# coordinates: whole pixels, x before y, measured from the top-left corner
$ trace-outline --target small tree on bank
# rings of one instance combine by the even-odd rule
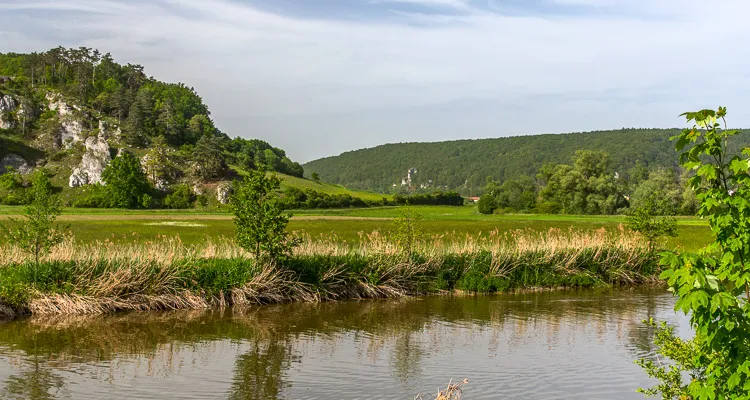
[[[268,176],[263,168],[253,171],[240,182],[236,182],[233,193],[230,199],[230,208],[234,216],[234,221],[236,232],[236,243],[243,248],[254,255],[256,260],[266,260],[274,264],[282,260],[290,254],[292,249],[298,244],[298,240],[290,238],[286,230],[291,214],[284,212],[281,201],[274,193],[280,186],[280,179],[275,176]]]
[[[408,255],[413,253],[416,246],[423,238],[423,233],[421,225],[422,215],[416,211],[412,205],[407,204],[401,211],[399,216],[392,221],[392,237],[401,252]]]
[[[40,257],[50,252],[51,248],[60,243],[64,238],[64,231],[67,227],[56,225],[55,220],[61,213],[61,208],[59,200],[53,193],[46,171],[40,168],[35,171],[32,177],[32,183],[29,193],[29,203],[23,210],[24,220],[10,219],[11,226],[1,225],[9,242],[17,246],[33,257],[35,266],[34,277],[35,282]]]
[[[655,241],[664,236],[673,237],[677,237],[677,232],[676,219],[669,214],[673,213],[665,207],[659,205],[659,201],[654,196],[650,196],[643,201],[639,206],[629,211],[627,218],[627,224],[630,229],[641,234],[647,239],[649,248],[653,248]]]

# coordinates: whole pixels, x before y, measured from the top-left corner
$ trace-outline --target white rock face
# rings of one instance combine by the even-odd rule
[[[153,174],[148,164],[150,159],[150,154],[146,154],[140,161],[142,167],[148,178],[153,184],[155,189],[163,191],[169,187],[169,181],[165,179],[159,178],[152,179]]]
[[[0,96],[0,129],[9,129],[14,126],[14,122],[10,115],[11,112],[15,111],[18,107],[18,103],[15,98],[9,95]]]
[[[9,166],[13,168],[17,171],[22,174],[26,174],[31,173],[32,169],[25,160],[19,154],[10,153],[3,157],[0,161],[0,174],[5,173],[7,167]]]
[[[80,120],[70,119],[61,122],[61,126],[59,134],[60,144],[66,148],[71,148],[74,144],[82,141],[82,136],[83,128]]]
[[[48,108],[51,110],[57,110],[60,117],[72,115],[74,109],[75,110],[80,111],[80,108],[76,106],[71,106],[66,103],[59,94],[47,93],[46,97],[48,101]]]
[[[217,200],[222,204],[229,204],[230,196],[232,192],[232,187],[228,183],[222,182],[217,187]]]
[[[79,165],[73,171],[69,179],[69,187],[77,187],[89,184],[103,183],[101,175],[104,170],[111,160],[110,153],[110,148],[107,139],[107,124],[101,120],[99,123],[99,134],[95,137],[88,137],[84,143],[86,150]]]
[[[80,142],[84,139],[82,135],[83,127],[81,120],[75,116],[74,111],[80,111],[80,108],[74,105],[68,105],[59,94],[53,94],[49,93],[46,97],[48,101],[48,109],[57,111],[61,124],[56,140],[58,145],[66,148],[70,148],[76,143]]]

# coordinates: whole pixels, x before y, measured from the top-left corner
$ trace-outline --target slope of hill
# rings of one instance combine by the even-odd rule
[[[289,175],[279,174],[279,178],[281,179],[281,188],[292,187],[302,190],[310,189],[322,193],[330,195],[349,195],[366,201],[379,202],[385,197],[389,198],[392,196],[385,196],[382,194],[373,192],[358,190],[351,190],[339,185],[335,185],[323,182],[317,183],[310,180]]]
[[[283,150],[257,139],[231,138],[215,126],[208,108],[194,89],[181,83],[166,83],[147,76],[141,65],[119,65],[111,56],[90,48],[68,49],[60,47],[45,52],[28,54],[0,53],[0,175],[9,167],[24,175],[40,165],[52,174],[52,183],[62,189],[64,203],[74,205],[85,197],[87,206],[98,206],[89,193],[102,181],[102,172],[114,158],[126,151],[137,156],[154,189],[153,195],[157,201],[179,185],[186,185],[197,194],[202,194],[222,202],[226,201],[226,190],[219,194],[220,183],[238,176],[229,166],[236,165],[246,170],[263,167],[302,181],[303,167],[288,158]],[[9,196],[7,187],[0,189],[0,202],[16,204],[20,196]]]
[[[269,174],[275,174],[281,181],[280,192],[290,187],[298,189],[302,191],[310,190],[327,195],[347,195],[370,202],[382,202],[384,197],[391,201],[392,196],[386,196],[380,193],[358,190],[352,190],[339,185],[322,182],[316,182],[312,180],[300,177],[279,173],[275,173],[269,172]],[[239,176],[243,176],[247,175],[247,171],[235,166],[230,166]]]
[[[410,143],[388,144],[377,147],[347,152],[340,155],[312,161],[303,166],[308,173],[318,173],[323,180],[351,188],[384,192],[389,192],[400,189],[403,184],[416,188],[423,187],[427,189],[438,188],[455,190],[468,195],[479,194],[489,177],[500,181],[526,176],[534,176],[541,167],[548,163],[569,163],[576,151],[582,149],[601,150],[609,154],[612,171],[624,174],[639,161],[649,167],[678,167],[678,160],[674,145],[668,139],[678,133],[678,129],[622,129],[618,130],[560,134],[550,134],[489,139],[466,140],[426,143]],[[750,136],[743,132],[741,142],[750,143]]]

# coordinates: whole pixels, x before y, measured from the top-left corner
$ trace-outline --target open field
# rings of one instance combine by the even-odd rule
[[[70,225],[70,229],[78,241],[87,242],[108,239],[115,241],[138,242],[151,241],[162,235],[173,236],[178,234],[184,243],[196,243],[215,238],[232,236],[234,231],[230,214],[223,212],[209,212],[198,210],[141,210],[81,209],[67,208],[59,220]],[[420,223],[427,236],[443,235],[445,239],[462,239],[469,235],[485,235],[494,230],[502,232],[519,229],[542,231],[552,228],[590,230],[602,228],[613,230],[626,221],[623,216],[586,216],[525,214],[489,215],[479,214],[474,207],[420,206],[415,209],[424,217]],[[392,219],[399,216],[401,207],[379,207],[360,209],[297,211],[289,226],[290,231],[304,232],[315,238],[333,235],[339,240],[350,243],[358,242],[362,233],[370,233],[374,231],[387,232],[390,228]],[[682,217],[678,219],[679,237],[668,240],[667,248],[677,247],[692,250],[702,247],[710,241],[710,232],[706,222],[694,217]],[[19,214],[23,208],[12,206],[0,206],[0,221]]]

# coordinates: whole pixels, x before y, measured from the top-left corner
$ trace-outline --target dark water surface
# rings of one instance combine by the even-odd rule
[[[135,313],[95,318],[69,317],[39,318],[0,323],[0,399],[111,399],[412,399],[416,393],[433,393],[451,379],[471,379],[464,392],[464,399],[641,399],[635,388],[651,384],[633,360],[652,355],[652,332],[639,321],[651,317],[679,324],[685,332],[686,320],[673,312],[674,298],[662,291],[620,290],[601,292],[568,292],[468,297],[434,297],[403,300],[281,305],[239,310],[185,311],[162,313]]]

